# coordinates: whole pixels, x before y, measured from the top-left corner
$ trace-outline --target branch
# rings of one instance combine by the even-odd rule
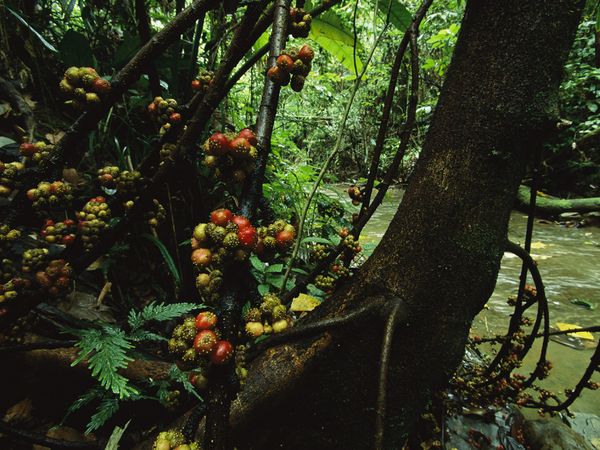
[[[1,432],[27,442],[40,445],[54,449],[100,449],[98,442],[73,441],[60,440],[48,437],[42,434],[16,428],[4,421],[0,419],[0,430]]]
[[[147,13],[145,0],[135,0],[135,9],[138,28],[138,32],[142,42],[146,42],[150,41],[151,37],[150,21],[148,13]],[[151,91],[153,97],[160,96],[161,94],[161,89],[159,76],[156,67],[152,61],[150,61],[147,66],[148,66],[147,72]],[[202,13],[200,20],[205,16]]]

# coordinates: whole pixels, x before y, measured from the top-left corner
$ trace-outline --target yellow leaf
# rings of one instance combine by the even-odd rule
[[[589,340],[593,341],[594,339],[593,335],[589,332],[583,331],[584,332],[579,332],[567,333],[572,336],[578,337],[585,340]],[[556,325],[559,330],[562,331],[574,329],[580,329],[583,328],[579,326],[574,324],[563,323],[557,322]]]
[[[316,298],[306,294],[300,293],[298,297],[294,298],[291,305],[290,310],[296,312],[306,312],[311,311],[320,304],[320,301]]]

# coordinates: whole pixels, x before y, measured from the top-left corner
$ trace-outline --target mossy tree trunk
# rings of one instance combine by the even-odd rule
[[[573,212],[584,213],[600,211],[600,197],[580,198],[566,199],[549,196],[538,195],[536,199],[536,214],[544,216],[556,216],[565,213]],[[529,202],[530,190],[528,186],[520,185],[517,196],[519,209],[527,210]]]
[[[583,6],[583,0],[473,0],[468,3],[454,55],[417,167],[400,207],[380,245],[349,285],[313,312],[306,322],[348,313],[380,296],[404,299],[409,318],[398,325],[394,339],[388,389],[385,448],[400,448],[413,422],[433,392],[443,387],[461,360],[470,325],[493,291],[504,248],[510,211],[527,163],[536,147],[555,129],[557,115],[557,94],[563,68]],[[350,328],[336,329],[319,336],[269,350],[251,365],[247,384],[233,404],[231,419],[237,448],[330,448],[373,449],[379,360],[383,323],[374,319]]]

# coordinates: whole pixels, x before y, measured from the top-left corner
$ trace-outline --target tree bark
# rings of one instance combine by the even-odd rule
[[[533,152],[554,129],[558,119],[557,96],[563,67],[585,2],[569,0],[473,0],[468,3],[453,59],[424,146],[413,176],[399,208],[379,246],[351,282],[314,311],[303,324],[351,312],[376,298],[403,299],[408,315],[395,330],[389,372],[383,448],[400,449],[414,421],[433,393],[443,388],[462,358],[470,324],[492,293],[505,246],[510,211],[526,166]],[[367,449],[374,448],[378,371],[384,321],[374,318],[268,350],[251,364],[246,385],[234,402],[230,418],[236,447],[273,449],[340,448]]]
[[[536,214],[543,216],[556,216],[563,213],[572,212],[584,213],[591,212],[600,211],[600,197],[566,199],[549,196],[542,196],[538,195],[536,201]],[[529,203],[530,187],[522,185],[518,189],[517,199],[519,208],[527,209]]]

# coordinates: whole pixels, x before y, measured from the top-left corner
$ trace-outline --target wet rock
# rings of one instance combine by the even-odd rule
[[[564,212],[566,213],[561,213],[559,216],[560,220],[566,221],[571,220],[578,220],[582,218],[582,214],[575,212]]]
[[[582,436],[568,426],[558,420],[542,418],[536,420],[526,421],[523,425],[523,431],[527,442],[530,448],[538,450],[595,450],[593,446]]]
[[[593,414],[581,413],[575,413],[575,417],[571,418],[569,417],[565,417],[565,422],[575,431],[580,434],[597,449],[600,450],[600,417]]]

